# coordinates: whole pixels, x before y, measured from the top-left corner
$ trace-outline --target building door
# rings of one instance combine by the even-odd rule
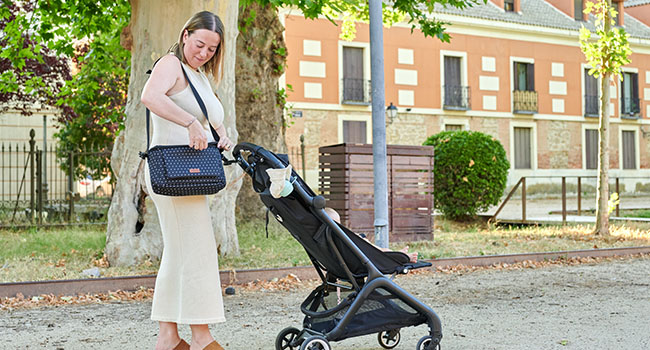
[[[598,165],[598,154],[599,145],[598,147],[599,137],[599,131],[595,129],[585,129],[585,158],[586,156],[585,165],[586,169],[597,169]]]
[[[531,143],[532,145],[531,134],[531,128],[521,127],[514,127],[514,145],[515,169],[532,169],[532,161],[531,163],[532,155],[532,150]]]
[[[636,169],[636,162],[635,131],[631,131],[623,130],[622,135],[623,169]]]

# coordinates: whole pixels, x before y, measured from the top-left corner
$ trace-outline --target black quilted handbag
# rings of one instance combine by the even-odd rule
[[[219,136],[209,122],[210,129],[216,142],[210,142],[205,150],[197,150],[187,145],[158,145],[150,148],[149,132],[150,126],[150,112],[147,107],[146,112],[147,152],[140,153],[141,158],[147,158],[149,167],[151,184],[154,193],[169,196],[186,196],[215,194],[226,186],[226,180],[223,165],[223,156],[217,146]],[[181,64],[181,68],[204,115],[209,121],[207,109]]]

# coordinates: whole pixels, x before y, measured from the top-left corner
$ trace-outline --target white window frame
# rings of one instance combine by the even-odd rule
[[[619,138],[618,142],[619,156],[619,169],[623,171],[632,171],[639,170],[640,164],[640,158],[639,127],[635,125],[619,125],[619,130],[618,134]],[[622,138],[623,134],[623,131],[633,131],[635,138],[635,165],[634,169],[624,169],[623,160],[623,142]]]
[[[582,113],[582,117],[584,118],[586,113],[585,94],[586,93],[584,72],[586,69],[590,69],[593,67],[589,65],[582,63],[581,66],[581,100],[582,110],[581,108]],[[600,99],[601,95],[601,91],[599,87],[598,92],[598,98]],[[602,79],[600,78],[595,78],[598,79]],[[599,107],[600,109],[600,104]]]
[[[459,51],[440,50],[440,72],[441,90],[440,88],[441,107],[444,103],[444,91],[445,81],[444,56],[457,57],[461,58],[461,73],[460,71],[461,76],[462,86],[468,87],[467,60],[467,52]]]
[[[523,121],[510,121],[510,134],[509,138],[510,150],[510,157],[511,169],[514,171],[533,171],[538,168],[537,155],[537,125],[535,122]],[[514,131],[515,127],[527,128],[531,128],[531,169],[519,169],[515,168],[515,158]]]
[[[370,68],[371,64],[370,59],[370,44],[366,42],[358,42],[338,41],[338,78],[337,83],[339,92],[338,97],[339,95],[338,103],[340,104],[343,99],[343,90],[341,82],[343,78],[343,48],[346,47],[363,48],[364,81],[371,81],[371,75]]]
[[[442,119],[441,117],[441,131],[445,131],[446,129],[446,125],[462,125],[462,130],[466,131],[470,130],[469,124],[469,120],[465,118],[464,118],[443,117]]]
[[[621,100],[623,85],[624,87],[623,81],[619,78],[617,79],[612,79],[612,81],[617,87],[617,92],[618,94],[615,99],[617,103],[618,107],[618,118],[621,119],[622,113],[622,108],[623,104]],[[637,73],[637,80],[639,81],[637,94],[639,94],[639,102],[643,101],[642,95],[640,97],[641,91],[641,82],[638,68],[626,67],[621,67],[621,78],[623,75],[623,73]],[[640,109],[640,115],[643,115],[642,111]],[[622,168],[622,162],[621,164],[621,170]],[[637,166],[638,168],[638,161]]]
[[[509,73],[510,89],[509,93],[510,97],[510,110],[514,115],[514,92],[513,94],[514,88],[514,76],[513,65],[515,62],[522,63],[526,63],[535,64],[534,58],[519,57],[515,56],[510,56],[509,59],[510,62],[509,67]],[[537,91],[537,86],[535,86],[535,91]],[[539,109],[539,104],[538,107]]]
[[[352,115],[346,114],[339,114],[337,124],[338,134],[338,143],[344,143],[343,124],[344,121],[366,121],[366,140],[368,144],[372,144],[372,115],[366,115],[356,114]]]

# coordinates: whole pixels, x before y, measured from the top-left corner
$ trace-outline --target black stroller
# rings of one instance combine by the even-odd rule
[[[401,288],[387,276],[406,273],[412,269],[430,266],[427,262],[410,263],[407,255],[400,252],[382,252],[364,239],[331,219],[324,210],[326,200],[321,196],[317,196],[294,171],[291,176],[293,190],[287,197],[273,198],[269,192],[270,182],[266,169],[273,168],[285,168],[289,163],[286,155],[277,155],[251,143],[240,143],[234,149],[235,160],[252,179],[253,187],[269,210],[275,217],[305,249],[323,283],[310,293],[300,307],[305,316],[302,330],[291,327],[284,329],[278,334],[275,344],[276,350],[331,350],[329,342],[378,332],[379,345],[387,349],[394,348],[400,342],[400,328],[427,323],[430,332],[417,343],[416,350],[430,350],[439,349],[442,336],[440,319],[433,310]]]

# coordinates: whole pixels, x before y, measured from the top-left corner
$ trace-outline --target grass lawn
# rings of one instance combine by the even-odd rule
[[[591,226],[492,227],[481,223],[463,224],[437,219],[434,241],[427,241],[391,244],[391,249],[400,249],[407,245],[410,251],[417,251],[421,259],[534,252],[539,252],[650,245],[650,224],[611,225],[611,237],[598,237],[590,234]],[[127,268],[107,267],[103,254],[105,242],[105,228],[93,226],[35,230],[0,230],[0,282],[58,279],[70,279],[83,278],[81,271],[98,266],[103,277],[149,274],[155,273],[158,266],[156,261],[147,261],[137,266]],[[240,223],[238,233],[241,255],[220,257],[220,269],[245,269],[310,265],[307,255],[297,241],[276,222],[270,222],[267,240],[263,221]]]

